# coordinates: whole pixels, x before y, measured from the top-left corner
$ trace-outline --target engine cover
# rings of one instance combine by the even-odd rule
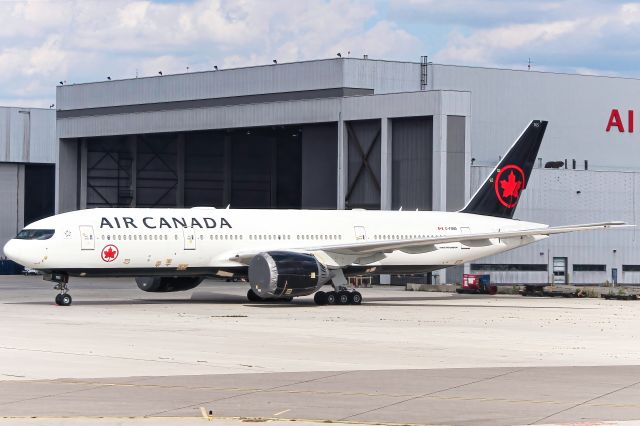
[[[258,254],[252,260],[249,267],[249,279],[252,290],[262,298],[284,298],[310,295],[331,279],[327,267],[318,261],[313,255],[282,251],[273,251]]]
[[[147,292],[169,292],[184,291],[192,289],[198,286],[202,282],[204,278],[200,277],[136,277],[135,280],[140,289]]]

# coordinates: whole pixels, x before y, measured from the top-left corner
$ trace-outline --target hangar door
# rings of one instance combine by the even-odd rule
[[[392,208],[397,210],[401,207],[406,210],[432,210],[432,202],[433,138],[432,117],[413,117],[392,119]]]
[[[380,120],[363,120],[345,122],[348,136],[348,184],[345,201],[346,208],[380,209],[380,201],[381,149],[381,125]]]

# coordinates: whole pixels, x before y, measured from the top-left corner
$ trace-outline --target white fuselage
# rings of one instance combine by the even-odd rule
[[[246,264],[233,259],[237,253],[282,250],[302,251],[319,250],[323,247],[360,242],[411,239],[461,235],[467,233],[499,232],[538,228],[545,225],[479,215],[447,212],[332,210],[248,210],[203,208],[181,209],[114,209],[84,210],[66,213],[43,219],[29,225],[25,229],[55,231],[49,239],[12,239],[5,247],[5,255],[22,265],[39,270],[67,272],[72,275],[115,275],[124,276],[151,275],[224,275],[232,271],[246,268]],[[370,273],[411,270],[428,271],[466,262],[528,244],[544,236],[510,239],[492,239],[491,244],[478,246],[457,243],[435,244],[436,250],[414,254],[396,251],[372,258],[361,258],[349,266]]]

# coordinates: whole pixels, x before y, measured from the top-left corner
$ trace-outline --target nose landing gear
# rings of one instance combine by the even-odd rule
[[[68,283],[69,275],[62,273],[53,273],[49,274],[44,274],[43,279],[47,281],[51,281],[56,283],[54,289],[59,291],[59,293],[55,298],[55,303],[60,306],[67,306],[71,305],[72,301],[72,297],[69,293]]]

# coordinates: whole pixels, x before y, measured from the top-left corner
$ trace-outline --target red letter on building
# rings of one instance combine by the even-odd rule
[[[625,131],[623,125],[618,109],[612,109],[606,129],[608,133],[612,127],[617,127],[620,133]]]
[[[628,110],[628,131],[629,133],[633,133],[634,131],[634,111],[632,110]]]

